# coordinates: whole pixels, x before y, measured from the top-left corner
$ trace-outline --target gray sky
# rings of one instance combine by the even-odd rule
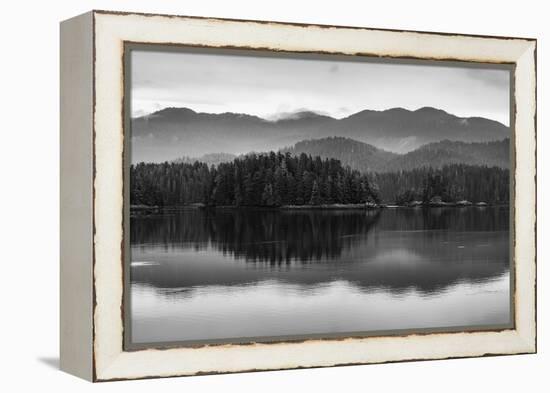
[[[360,61],[323,60],[225,55],[206,53],[164,52],[132,50],[132,116],[140,116],[167,107],[187,107],[199,112],[219,113],[230,112],[253,114],[265,118],[275,118],[281,114],[303,110],[310,110],[341,118],[365,109],[381,110],[397,107],[413,110],[426,106],[436,107],[461,117],[480,116],[496,120],[509,126],[509,71],[500,69],[484,69],[437,66],[376,63]]]

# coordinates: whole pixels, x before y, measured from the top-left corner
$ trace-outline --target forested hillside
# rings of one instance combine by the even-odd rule
[[[509,138],[499,141],[470,143],[446,140],[432,143],[423,146],[406,154],[395,157],[386,164],[384,171],[395,171],[426,167],[441,168],[446,165],[453,164],[464,164],[484,166],[496,166],[502,168],[509,168],[510,164],[510,151]]]
[[[344,166],[337,159],[324,159],[303,154],[296,156],[280,153],[270,152],[259,154],[250,154],[227,163],[222,163],[215,167],[199,162],[191,163],[143,163],[132,165],[130,170],[131,198],[131,205],[166,206],[179,206],[199,203],[211,206],[249,206],[318,205],[331,203],[348,204],[371,202],[378,202],[378,198],[371,188],[366,175]]]
[[[376,185],[378,194],[381,200],[392,203],[403,204],[414,201],[422,201],[427,202],[436,197],[440,197],[443,202],[452,202],[467,200],[471,202],[504,203],[509,203],[509,170],[496,167],[476,166],[460,164],[454,164],[438,169],[424,167],[406,171],[402,171],[382,173],[375,173],[368,175],[371,182]]]
[[[400,156],[398,154],[379,149],[369,144],[342,137],[330,137],[321,139],[305,140],[297,143],[292,147],[281,150],[296,155],[304,153],[313,156],[319,156],[323,158],[334,158],[340,160],[342,164],[365,173],[383,171],[388,162]]]
[[[451,164],[462,164],[488,166],[497,166],[503,168],[509,168],[510,162],[509,139],[490,142],[475,142],[469,143],[445,140],[440,142],[431,143],[405,154],[398,154],[385,151],[368,144],[347,138],[339,137],[331,137],[319,139],[301,141],[289,148],[281,150],[296,155],[303,153],[324,158],[335,158],[341,161],[343,165],[351,167],[364,173],[371,172],[391,172],[426,167],[439,168]]]

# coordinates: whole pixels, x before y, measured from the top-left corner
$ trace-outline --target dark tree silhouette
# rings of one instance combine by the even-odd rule
[[[415,200],[426,202],[437,196],[444,202],[451,202],[465,200],[472,202],[503,203],[509,203],[509,170],[497,167],[478,166],[459,164],[445,165],[440,169],[426,167],[405,171],[368,174],[371,186],[383,201],[404,204]]]
[[[504,168],[456,164],[448,165],[438,168],[425,167],[404,171],[362,174],[358,171],[345,167],[336,159],[313,157],[304,153],[294,157],[289,153],[270,153],[252,154],[213,166],[199,162],[189,163],[177,162],[157,164],[143,163],[131,166],[130,172],[131,204],[153,206],[182,206],[194,204],[202,204],[208,206],[259,206],[272,207],[288,205],[358,204],[368,202],[405,204],[415,200],[428,202],[434,198],[446,202],[466,200],[473,202],[509,203],[509,170]]]
[[[270,153],[252,154],[210,167],[204,163],[166,162],[161,164],[143,163],[130,166],[131,205],[180,206],[195,204],[202,204],[210,206],[263,206],[302,205],[306,204],[317,205],[332,203],[352,203],[379,202],[378,195],[371,187],[367,176],[342,165],[339,160],[314,157],[304,154],[293,156],[289,153]]]

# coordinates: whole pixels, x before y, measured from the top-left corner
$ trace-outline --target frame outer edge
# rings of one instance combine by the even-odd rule
[[[101,332],[101,338],[96,330],[94,340],[95,349],[97,352],[94,357],[101,360],[100,375],[93,379],[100,380],[135,379],[140,378],[170,376],[175,376],[212,373],[223,373],[251,371],[256,371],[244,368],[236,370],[230,366],[223,369],[218,368],[217,371],[192,371],[194,368],[193,364],[189,363],[185,366],[186,371],[180,371],[174,372],[174,368],[182,367],[167,364],[163,366],[164,372],[154,371],[155,367],[147,372],[137,370],[131,371],[129,367],[132,363],[136,366],[136,353],[132,353],[112,351],[108,344],[115,344],[113,341],[109,342],[109,337],[113,338],[111,331],[105,338]],[[472,351],[472,354],[465,353],[461,350],[455,354],[451,353],[448,357],[441,355],[429,355],[413,358],[405,356],[400,357],[401,360],[388,360],[391,362],[395,361],[422,360],[461,357],[484,356],[511,354],[530,353],[536,351],[536,315],[535,310],[530,310],[521,316],[521,323],[518,329],[513,332],[504,332],[498,335],[505,337],[510,347],[500,350],[500,345],[493,345],[493,349],[485,353],[477,353],[480,351]],[[139,19],[149,17],[154,15],[134,14],[120,14],[100,11],[93,14],[97,14],[101,22],[102,27],[99,34],[109,36],[112,34],[115,41],[109,43],[111,50],[113,44],[121,43],[126,40],[125,33],[119,36],[117,30],[116,25],[124,19],[129,19],[124,23],[132,23],[134,16]],[[532,64],[532,53],[531,49],[534,49],[536,57],[536,41],[533,46],[533,40],[528,39],[524,39],[520,42],[508,38],[504,37],[485,37],[496,41],[500,41],[499,45],[509,47],[513,55],[508,55],[510,59],[514,58],[516,62],[520,62],[519,49],[525,49],[524,54],[528,52],[531,57],[529,64]],[[102,296],[105,299],[100,299],[100,305],[101,312],[95,307],[94,320],[105,327],[105,323],[100,320],[104,318],[110,319],[115,314],[112,308],[105,315],[102,307],[112,307],[116,299],[109,298]],[[173,360],[177,359],[173,350],[159,351],[150,351],[137,351],[143,352],[142,357],[148,356],[153,363],[163,364],[171,356]],[[536,266],[533,272],[533,260],[529,259],[524,262],[524,275],[526,272],[527,279],[522,275],[522,279],[530,280],[526,284],[536,283]],[[521,103],[523,110],[522,114],[532,113],[524,108],[532,103],[532,96],[533,92],[531,88],[536,89],[536,75],[534,84],[527,89],[523,88],[523,100],[527,94],[528,99]],[[101,291],[105,289],[109,282],[113,283],[113,279],[103,276],[107,273],[100,270],[105,268],[105,266],[101,267],[106,261],[98,261],[100,267],[99,276],[96,276],[96,281],[100,276],[104,283],[94,282],[95,287],[102,288]],[[528,289],[526,293],[526,305],[530,307],[532,302],[536,302],[536,288],[532,297],[533,292]],[[525,129],[526,134],[525,137],[531,139],[531,132],[536,132],[536,99],[534,103],[535,128],[530,127]],[[318,367],[315,362],[311,364],[303,362],[300,366],[290,365],[278,369],[311,367]],[[110,138],[114,141],[117,137],[111,133],[116,130],[98,129],[104,139],[107,132]],[[377,363],[389,361],[381,358],[380,360],[374,359],[367,361],[356,363],[355,364]],[[205,25],[209,23],[211,19],[205,18],[184,17],[191,21],[199,19],[203,20]],[[524,235],[536,233],[536,228],[532,227],[522,233]],[[479,341],[475,340],[470,343],[478,342],[481,345],[483,335],[472,335],[472,338],[477,337]],[[95,120],[96,124],[103,124],[99,120],[108,122],[108,118],[103,119],[98,116]],[[104,213],[98,211],[94,212],[95,218],[105,217]],[[531,141],[528,141],[528,145],[522,147],[527,149],[527,154],[531,153],[530,146]],[[103,203],[109,202],[108,210],[112,209],[114,202],[104,200]],[[293,24],[277,23],[273,23],[276,25],[280,25],[288,27]],[[94,38],[94,44],[101,44],[101,39]],[[531,243],[528,243],[525,247],[532,253]],[[273,368],[260,366],[258,370],[268,370]],[[95,340],[99,338],[103,345],[98,346]],[[536,212],[532,220],[528,218],[536,225]],[[427,32],[426,37],[439,34]],[[468,37],[464,35],[456,35],[457,39]],[[164,16],[160,16],[168,20],[176,17]],[[506,61],[499,53],[499,61]],[[223,20],[215,19],[217,24],[223,22]],[[94,193],[94,200],[98,201],[98,196]],[[477,60],[469,58],[464,61],[475,61]],[[342,365],[343,363],[335,363],[331,366]],[[536,259],[536,248],[532,256]],[[528,165],[530,169],[533,162],[529,161]],[[534,152],[536,153],[536,133]],[[250,348],[242,348],[247,353]],[[118,329],[118,326],[114,326],[111,330]],[[528,205],[523,207],[528,209],[532,206]],[[96,243],[102,238],[95,238]],[[157,24],[159,22],[158,18],[151,18],[156,20]],[[101,300],[108,302],[102,305]],[[395,31],[391,34],[399,34],[399,32]],[[98,103],[103,107],[106,103]],[[102,147],[94,142],[94,146]],[[366,31],[374,29],[363,28]],[[96,71],[94,68],[94,77],[96,77]],[[534,167],[536,176],[536,161]],[[216,353],[213,348],[212,356]],[[258,26],[262,26],[261,22],[258,22]],[[234,24],[238,21],[229,21]],[[94,184],[98,185],[97,178]],[[118,291],[115,287],[110,289]],[[112,18],[117,18],[114,23]],[[484,37],[476,37],[481,40]],[[533,119],[527,119],[527,121],[533,121]],[[111,128],[115,124],[109,124]],[[536,206],[536,195],[534,202]],[[256,350],[260,351],[261,346]],[[270,24],[271,28],[273,28],[273,24]],[[114,153],[109,150],[109,154]],[[463,334],[458,334],[458,336],[463,336]],[[199,350],[195,355],[199,355]],[[508,40],[509,43],[503,44]],[[533,182],[529,187],[532,188]],[[536,179],[535,181],[535,190],[536,188]],[[180,21],[184,22],[185,18]],[[105,116],[102,112],[100,115]],[[105,19],[109,19],[108,23]],[[136,26],[139,24],[134,22]],[[536,68],[536,60],[534,65]],[[110,179],[102,179],[105,181]],[[526,198],[530,201],[530,197]],[[380,56],[385,56],[381,53]],[[99,208],[104,210],[104,207]],[[502,345],[506,343],[501,342]],[[166,358],[163,354],[166,354]]]
[[[515,306],[516,312],[516,330],[525,348],[525,353],[537,353],[537,290],[536,286],[537,278],[536,222],[537,194],[536,196],[537,180],[536,176],[537,168],[536,156],[537,152],[537,140],[536,136],[537,126],[536,69],[536,40],[527,44],[524,53],[517,59],[516,76],[516,86],[521,86],[516,91],[516,136],[515,140],[516,148],[516,170],[514,174],[516,183],[515,204],[516,208],[515,217],[515,224],[518,229],[518,234],[515,238],[515,268],[517,273]]]
[[[92,23],[93,13],[89,12],[60,23],[60,369],[88,381],[93,381],[93,348],[92,293],[93,225],[92,221],[93,207],[93,170],[92,159],[93,143],[92,139],[93,119],[92,109],[93,93],[92,81],[93,77],[92,52],[93,40]]]

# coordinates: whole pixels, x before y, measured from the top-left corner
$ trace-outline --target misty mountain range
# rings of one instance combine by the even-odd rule
[[[291,147],[280,149],[283,153],[287,152],[296,156],[302,153],[323,158],[336,158],[343,164],[364,173],[369,172],[391,172],[426,167],[437,169],[450,164],[459,164],[476,165],[509,169],[510,165],[510,146],[508,138],[500,141],[488,142],[473,142],[469,143],[446,140],[427,144],[408,153],[402,154],[388,152],[365,143],[342,137],[330,137],[326,138],[301,141]],[[230,162],[237,158],[244,157],[226,153],[211,153],[196,157],[183,157],[173,161],[177,163],[192,163],[197,161],[216,166],[223,162]]]
[[[337,158],[344,165],[363,172],[388,172],[414,169],[424,167],[441,168],[446,165],[453,164],[482,165],[491,167],[495,166],[503,168],[509,168],[510,162],[510,150],[509,139],[490,142],[462,142],[446,140],[427,144],[405,154],[400,154],[388,152],[365,143],[342,137],[331,137],[322,139],[301,141],[290,148],[281,150],[296,155],[303,153],[324,158]]]
[[[381,111],[367,110],[361,111],[345,118],[339,119],[309,111],[293,113],[274,120],[268,120],[252,115],[231,113],[213,114],[196,112],[188,108],[167,108],[149,115],[132,119],[132,162],[162,162],[184,157],[198,157],[215,152],[222,152],[229,155],[239,155],[254,151],[276,151],[291,146],[297,153],[302,149],[325,149],[311,144],[311,139],[322,140],[337,135],[352,142],[337,141],[353,150],[358,149],[371,158],[362,160],[368,162],[357,165],[374,170],[404,167],[411,162],[432,161],[445,162],[447,153],[456,162],[484,160],[483,152],[489,149],[493,158],[485,160],[500,166],[507,166],[508,152],[503,145],[476,145],[480,142],[502,141],[510,137],[510,128],[496,121],[478,117],[461,118],[430,106],[413,111],[397,108]],[[506,159],[500,152],[505,151]],[[343,153],[347,147],[341,146]]]

